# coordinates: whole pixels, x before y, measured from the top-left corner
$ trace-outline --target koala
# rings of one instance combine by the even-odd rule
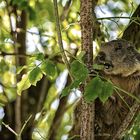
[[[116,39],[118,40],[113,40],[109,42],[105,43],[101,45],[100,50],[94,61],[94,63],[105,66],[99,72],[99,74],[107,80],[110,80],[113,84],[114,85],[122,90],[114,90],[113,95],[110,97],[108,99],[104,104],[97,98],[95,101],[95,127],[94,125],[95,131],[95,140],[113,140],[113,137],[119,128],[125,118],[130,111],[130,109],[133,105],[135,101],[136,100],[125,93],[121,91],[123,90],[138,97],[139,96],[140,88],[140,54],[135,48],[133,44],[125,40],[121,39]],[[75,116],[74,125],[70,133],[70,137],[71,136],[77,135],[76,136],[80,135],[80,102],[79,102],[74,112]],[[80,140],[80,138],[76,138],[75,136],[74,140]]]
[[[122,89],[131,94],[133,94],[138,97],[138,95],[140,91],[140,54],[135,48],[133,44],[125,40],[119,39],[118,39],[102,44],[102,45],[98,54],[94,61],[94,63],[104,65],[104,67],[101,71],[101,75],[106,79],[110,80],[114,85]],[[121,124],[130,110],[131,106],[133,105],[135,100],[131,97],[125,94],[124,92],[115,90],[112,96],[103,104],[97,99],[95,102],[95,124],[98,126],[95,126],[95,132],[97,135],[95,139],[98,140],[112,140],[115,134],[119,128]]]
[[[137,50],[135,50],[134,46],[130,43],[124,40],[120,39],[116,40],[114,40],[104,44],[101,46],[100,51],[97,56],[95,60],[95,63],[99,64],[103,64],[105,66],[103,71],[104,71],[106,75],[118,75],[122,77],[137,76],[137,75],[140,70],[140,55]]]

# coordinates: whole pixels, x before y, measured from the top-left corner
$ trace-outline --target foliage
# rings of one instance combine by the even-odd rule
[[[83,63],[79,62],[78,60],[74,60],[71,64],[70,69],[70,71],[74,79],[72,83],[63,90],[61,95],[63,95],[60,97],[66,96],[73,90],[71,89],[78,88],[79,85],[83,83],[86,79],[88,75],[88,70]]]
[[[1,27],[0,32],[0,107],[5,109],[5,116],[9,115],[7,110],[10,105],[12,114],[16,113],[15,112],[13,105],[17,100],[20,94],[21,99],[24,95],[24,89],[29,93],[25,93],[27,97],[25,102],[21,104],[22,108],[26,107],[28,111],[22,113],[27,115],[23,120],[22,124],[30,114],[33,114],[35,122],[33,124],[34,128],[33,130],[32,139],[36,140],[41,139],[46,139],[51,131],[50,129],[56,114],[59,105],[62,99],[68,96],[70,97],[65,105],[65,112],[59,127],[61,131],[57,135],[58,140],[62,139],[62,140],[66,139],[72,124],[72,117],[73,105],[77,98],[77,94],[75,91],[81,86],[86,85],[85,88],[84,97],[87,102],[92,102],[98,97],[104,104],[113,91],[113,86],[109,81],[103,80],[97,75],[89,80],[90,73],[82,60],[85,53],[80,49],[81,41],[81,35],[79,22],[80,18],[79,16],[80,4],[80,0],[73,0],[67,9],[66,4],[69,0],[58,0],[58,5],[61,24],[61,30],[65,52],[70,61],[70,67],[69,72],[71,75],[71,81],[69,82],[67,75],[64,75],[66,68],[62,58],[62,53],[58,45],[55,23],[54,8],[52,0],[0,0],[0,23]],[[104,35],[104,40],[109,40],[117,36],[120,37],[125,28],[129,20],[121,19],[121,16],[130,16],[138,4],[136,0],[131,3],[127,0],[123,1],[109,0],[101,0],[96,7],[97,18],[100,23],[101,29]],[[19,45],[19,42],[16,42],[14,37],[19,33],[26,33],[26,53],[17,54],[16,50],[24,47]],[[27,30],[25,31],[16,26],[20,26],[15,23],[20,21],[22,10],[27,14]],[[130,137],[134,139],[139,139],[140,128],[135,124],[128,135],[127,134],[126,140],[130,139]],[[120,18],[108,19],[100,19],[98,18],[107,17],[108,12],[112,16],[117,16]],[[1,120],[8,124],[14,123],[13,117],[11,117],[12,122],[0,117]],[[93,65],[93,68],[99,70],[104,68],[101,66]],[[25,60],[25,64],[19,64],[20,59]],[[42,105],[38,112],[36,110],[42,101]],[[43,87],[44,79],[48,82]],[[98,42],[96,42],[98,46],[102,40]],[[140,121],[137,119],[138,125]],[[90,81],[87,83],[84,81]],[[45,96],[42,96],[44,92]],[[45,97],[42,100],[41,97]],[[2,129],[1,133],[3,133]]]
[[[98,76],[94,78],[87,84],[87,85],[85,89],[85,92],[84,96],[87,102],[91,102],[94,101],[98,96],[100,100],[104,103],[105,103],[105,102],[108,98],[109,97],[112,95],[113,91],[113,86],[110,82],[102,81]]]

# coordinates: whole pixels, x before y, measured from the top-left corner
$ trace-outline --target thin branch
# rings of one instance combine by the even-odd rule
[[[68,0],[65,5],[63,9],[62,15],[60,17],[61,21],[65,21],[64,20],[67,16],[72,2],[72,0]]]
[[[18,53],[10,53],[2,52],[1,51],[0,56],[5,56],[9,55],[21,57],[33,57],[35,56],[23,53],[22,54]]]
[[[34,130],[35,133],[36,131],[43,140],[46,140],[46,138],[41,135],[39,131],[40,130]]]
[[[30,115],[23,125],[19,133],[20,137],[27,124],[32,117],[32,115]]]
[[[1,123],[11,132],[16,136],[18,136],[18,135],[9,125],[4,123],[4,122]]]
[[[40,33],[42,34],[34,32],[29,30],[28,30],[25,32],[32,34],[34,34],[40,36],[40,35],[45,37],[49,37],[54,38],[53,36],[45,34],[46,33]]]
[[[122,96],[116,88],[115,90],[116,92],[121,99],[126,105],[129,109],[131,112],[130,107]]]
[[[71,79],[73,79],[73,78],[70,72],[70,67],[69,62],[65,53],[65,51],[63,45],[61,31],[60,27],[60,23],[58,9],[57,0],[53,0],[54,4],[54,9],[56,20],[56,27],[58,38],[58,42],[60,49],[60,50],[62,53],[62,57],[67,68],[69,72]]]
[[[125,133],[129,126],[132,122],[137,114],[140,108],[140,105],[136,100],[133,106],[132,106],[129,112],[122,123],[122,124],[119,128],[117,132],[118,133],[115,133],[112,140],[121,139],[122,137]]]
[[[135,20],[139,20],[139,18],[137,17],[131,17],[125,16],[123,17],[118,16],[114,17],[109,17],[97,18],[97,20],[104,20],[117,19],[130,19],[133,20],[131,19]]]
[[[119,87],[114,85],[114,88],[120,91],[121,91],[134,99],[140,104],[140,99],[133,94],[130,93],[126,91],[121,88],[119,88]]]
[[[47,78],[45,77],[43,80],[42,86],[40,92],[40,97],[39,97],[36,109],[36,113],[38,113],[42,108],[44,102],[46,98],[49,88],[49,82]]]

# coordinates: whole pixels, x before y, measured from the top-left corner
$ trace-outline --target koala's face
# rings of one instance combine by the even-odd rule
[[[104,65],[104,69],[103,70],[105,74],[114,75],[120,75],[124,77],[126,77],[130,75],[134,74],[140,71],[140,62],[139,57],[140,59],[140,54],[137,52],[132,44],[124,40],[120,40],[120,39],[118,40],[114,40],[104,44],[101,46],[100,51],[95,59],[95,63],[99,64]]]

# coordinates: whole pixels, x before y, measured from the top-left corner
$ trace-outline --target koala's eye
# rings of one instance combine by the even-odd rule
[[[100,61],[104,61],[105,59],[105,53],[103,52],[99,52],[98,57],[98,58]]]
[[[122,48],[122,44],[120,43],[119,42],[115,48],[115,51],[121,50]]]

